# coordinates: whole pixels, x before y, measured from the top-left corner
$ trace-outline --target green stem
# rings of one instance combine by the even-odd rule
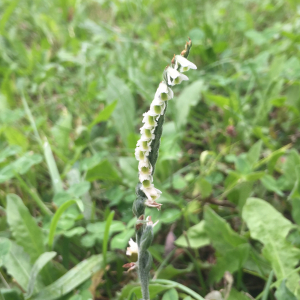
[[[267,300],[271,284],[273,279],[274,273],[274,271],[272,270],[269,275],[268,280],[264,289],[262,300]]]
[[[205,300],[204,298],[189,288],[179,283],[173,281],[161,279],[155,279],[157,280],[152,280],[151,283],[156,283],[170,285],[175,288],[177,288],[193,297],[194,299],[199,300]]]

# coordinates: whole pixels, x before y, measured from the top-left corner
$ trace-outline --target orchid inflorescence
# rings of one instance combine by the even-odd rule
[[[129,271],[138,267],[138,271],[141,283],[143,298],[145,300],[149,300],[148,280],[149,282],[149,272],[152,265],[152,257],[148,250],[153,238],[153,228],[157,222],[153,224],[151,217],[144,218],[145,207],[154,207],[160,210],[162,204],[155,202],[161,196],[161,191],[156,188],[153,183],[153,175],[158,154],[164,117],[167,107],[167,102],[173,98],[174,94],[171,87],[184,81],[189,80],[187,76],[181,73],[193,69],[197,69],[196,65],[187,60],[192,44],[190,38],[180,55],[174,55],[170,65],[165,68],[163,75],[163,80],[159,85],[149,109],[143,116],[143,125],[140,129],[141,136],[137,143],[135,151],[135,156],[138,161],[139,181],[136,188],[136,193],[137,197],[133,205],[133,212],[138,219],[135,226],[136,232],[136,244],[132,239],[129,241],[130,247],[127,248],[126,254],[131,255],[133,252],[138,253],[138,260],[136,263],[132,262],[124,265]]]

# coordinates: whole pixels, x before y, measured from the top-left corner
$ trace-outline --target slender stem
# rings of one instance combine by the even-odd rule
[[[179,283],[173,281],[161,279],[151,280],[152,283],[158,283],[163,284],[170,285],[175,288],[177,288],[188,294],[194,298],[194,299],[199,300],[205,300],[204,298],[189,288]]]
[[[268,280],[265,286],[263,294],[262,300],[267,300],[271,284],[273,279],[274,273],[274,271],[272,270],[269,275]]]

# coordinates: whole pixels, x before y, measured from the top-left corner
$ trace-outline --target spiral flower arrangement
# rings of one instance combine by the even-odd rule
[[[153,100],[148,111],[143,114],[143,125],[140,129],[141,137],[138,141],[135,151],[135,156],[139,163],[138,166],[139,181],[136,187],[136,193],[137,197],[133,205],[133,212],[137,218],[136,227],[136,243],[131,238],[126,254],[129,255],[137,251],[138,255],[138,261],[129,263],[124,265],[125,268],[129,268],[129,272],[137,267],[141,284],[143,300],[150,299],[148,284],[149,284],[149,274],[152,264],[152,257],[148,249],[153,241],[153,228],[157,222],[153,223],[150,215],[145,219],[144,215],[146,206],[161,209],[162,204],[155,202],[161,196],[161,191],[156,188],[153,183],[153,176],[158,155],[164,118],[168,103],[174,96],[171,87],[189,79],[182,73],[191,69],[197,69],[196,65],[187,60],[192,44],[190,38],[180,55],[174,55],[170,65],[165,68],[163,75],[163,80],[158,87]]]

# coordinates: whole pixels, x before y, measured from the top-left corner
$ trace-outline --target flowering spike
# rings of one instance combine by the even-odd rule
[[[152,264],[152,257],[148,249],[151,244],[153,237],[153,228],[158,222],[153,223],[150,216],[144,221],[145,206],[159,209],[160,211],[162,204],[155,202],[161,196],[161,191],[156,188],[153,183],[153,176],[158,155],[164,118],[168,103],[174,96],[171,87],[189,79],[187,76],[181,73],[198,67],[187,59],[192,43],[190,39],[185,45],[185,49],[181,53],[181,55],[174,55],[171,61],[171,65],[166,67],[163,74],[163,80],[158,87],[153,100],[148,111],[143,114],[143,125],[140,129],[141,137],[138,141],[135,151],[135,158],[139,161],[138,168],[139,173],[138,175],[139,181],[136,187],[136,193],[137,197],[134,202],[132,210],[138,219],[135,226],[136,232],[136,243],[132,240],[129,241],[130,247],[127,248],[126,254],[131,255],[134,251],[138,251],[138,259],[137,263],[133,263],[125,264],[124,267],[128,267],[129,271],[137,267],[141,284],[143,299],[150,299],[148,286],[149,278],[149,274]]]

